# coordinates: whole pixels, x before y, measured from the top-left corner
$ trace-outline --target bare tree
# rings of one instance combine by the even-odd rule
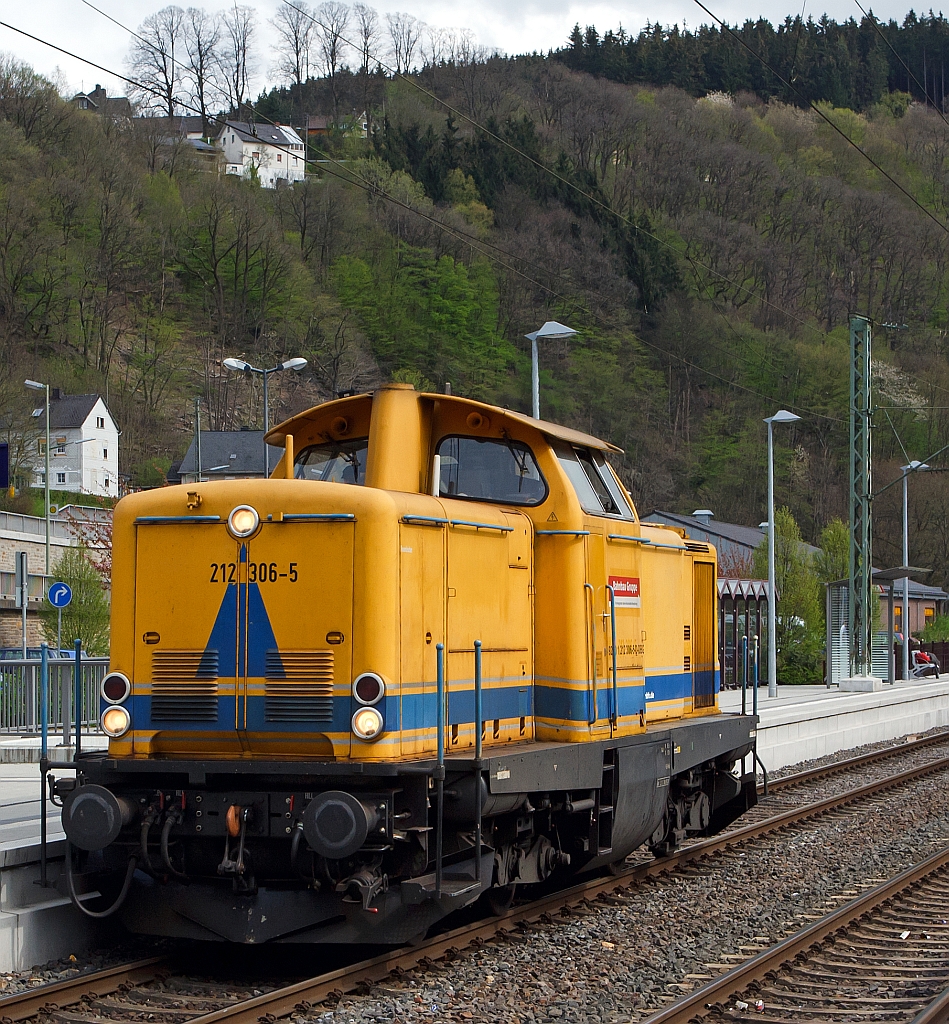
[[[132,88],[132,96],[146,109],[160,109],[169,117],[174,117],[181,82],[182,72],[179,63],[182,56],[185,14],[180,7],[171,5],[146,18],[139,27],[130,48],[128,63],[131,75],[142,88]]]
[[[416,54],[424,27],[424,23],[407,13],[396,12],[386,15],[390,38],[391,52],[397,74],[404,74],[410,71],[414,63]]]
[[[377,11],[358,1],[352,8],[352,14],[355,21],[356,46],[359,52],[360,66],[359,71],[366,76],[373,71],[381,47],[382,35]]]
[[[339,117],[338,72],[342,69],[344,53],[350,47],[345,38],[350,16],[350,10],[347,5],[336,0],[326,0],[317,7],[315,18],[316,22],[314,27],[317,46],[317,58],[320,69],[329,82],[332,94],[334,123],[338,124]]]
[[[221,23],[217,17],[209,15],[203,9],[191,7],[186,12],[184,19],[184,38],[192,106],[197,108],[202,118],[202,132],[205,137],[210,134],[209,106],[219,95],[218,77],[220,62]]]
[[[433,68],[446,61],[451,47],[452,31],[435,26],[426,26],[422,38],[420,47],[423,63]]]
[[[303,85],[310,76],[311,56],[315,24],[312,10],[305,0],[297,0],[292,4],[282,4],[271,22],[277,32],[279,42],[275,48],[277,57],[274,67],[276,72],[291,83],[291,91],[295,91],[299,115],[301,123],[304,115],[302,93]]]
[[[220,60],[222,85],[230,110],[240,119],[242,115],[242,108],[250,95],[250,84],[257,70],[256,56],[253,47],[257,21],[253,7],[238,4],[235,0],[234,6],[221,14],[222,35],[220,50]]]
[[[371,132],[371,121],[372,115],[370,97],[371,76],[376,68],[382,44],[382,34],[377,11],[358,1],[352,8],[355,25],[356,46],[359,54],[359,72],[362,88],[362,105],[367,127]]]

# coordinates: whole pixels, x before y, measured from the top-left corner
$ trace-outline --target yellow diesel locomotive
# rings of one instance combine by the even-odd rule
[[[316,407],[272,429],[267,439],[286,451],[270,478],[176,486],[125,497],[115,511],[111,666],[102,686],[101,728],[111,737],[107,753],[84,757],[76,780],[58,780],[72,892],[94,883],[131,929],[145,933],[234,942],[400,943],[421,935],[444,915],[483,896],[496,908],[509,900],[516,886],[617,865],[643,842],[663,854],[684,837],[719,830],[755,802],[754,776],[736,768],[753,749],[757,719],[717,708],[716,552],[672,529],[644,524],[606,457],[615,447],[586,434],[461,397],[418,393],[409,385],[397,384]]]

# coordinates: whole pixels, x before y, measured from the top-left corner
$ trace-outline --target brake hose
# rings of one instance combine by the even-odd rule
[[[96,919],[107,918],[120,909],[128,895],[137,863],[137,858],[135,854],[130,855],[124,882],[116,899],[112,905],[103,911],[93,911],[83,905],[76,893],[73,872],[71,844],[67,837],[65,844],[65,868],[68,893],[72,902],[85,916]]]
[[[173,811],[167,817],[164,823],[161,834],[161,850],[162,860],[166,868],[176,877],[185,881],[190,881],[189,876],[175,868],[171,861],[169,847],[169,840],[172,827],[179,821],[178,813]]]

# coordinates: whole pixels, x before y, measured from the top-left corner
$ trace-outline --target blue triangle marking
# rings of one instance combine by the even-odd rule
[[[202,660],[202,665],[213,657],[210,651],[216,651],[218,659],[218,675],[227,679],[237,675],[236,653],[237,647],[238,584],[228,584],[214,624],[211,631]]]
[[[262,677],[266,675],[266,654],[268,650],[277,651],[277,643],[259,587],[256,583],[248,584],[247,671],[248,677]],[[283,674],[281,665],[279,674]]]

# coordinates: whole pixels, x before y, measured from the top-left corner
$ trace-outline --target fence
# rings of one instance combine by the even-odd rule
[[[81,708],[75,708],[73,695],[75,664],[71,659],[49,659],[48,722],[50,732],[64,731],[68,733],[78,718],[84,727],[94,727],[98,724],[99,686],[107,671],[108,658],[81,658],[82,685]],[[37,659],[0,660],[0,734],[13,734],[22,735],[40,732],[41,661]]]

